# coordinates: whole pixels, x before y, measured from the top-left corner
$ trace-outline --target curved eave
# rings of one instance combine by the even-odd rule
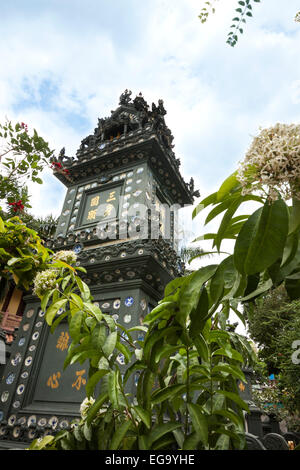
[[[69,170],[69,175],[65,176],[63,172],[54,171],[53,174],[57,178],[67,187],[69,187],[80,182],[82,178],[80,178],[80,173],[91,172],[91,167],[97,168],[99,164],[107,163],[115,165],[111,168],[103,169],[101,173],[98,172],[98,177],[102,173],[114,170],[118,168],[124,168],[132,166],[135,160],[131,160],[125,163],[123,162],[126,157],[126,153],[131,154],[135,152],[139,153],[144,151],[146,155],[143,160],[148,160],[149,164],[160,181],[164,184],[164,181],[151,161],[151,156],[158,158],[162,165],[169,174],[171,180],[175,183],[176,187],[180,191],[182,202],[181,204],[193,204],[194,199],[187,185],[184,181],[175,163],[174,157],[169,155],[156,136],[152,134],[150,137],[142,141],[126,145],[118,146],[117,144],[108,152],[104,150],[95,154],[93,151],[87,151],[86,158],[90,159],[84,162],[77,160],[70,166],[65,167]],[[88,178],[96,175],[91,174]],[[137,162],[141,160],[136,160]]]

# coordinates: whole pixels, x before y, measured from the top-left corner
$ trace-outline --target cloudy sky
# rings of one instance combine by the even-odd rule
[[[216,190],[222,181],[235,169],[260,126],[267,126],[277,122],[300,122],[300,63],[299,58],[300,24],[294,22],[294,17],[299,8],[299,0],[262,0],[261,4],[253,2],[253,19],[249,19],[244,28],[245,32],[234,49],[225,43],[238,0],[219,0],[216,12],[205,25],[201,25],[198,15],[204,2],[197,0],[152,0],[145,2],[138,0],[33,0],[13,0],[1,3],[0,78],[0,119],[20,120],[37,129],[57,152],[64,146],[68,156],[74,155],[82,138],[93,131],[99,117],[106,117],[117,107],[120,94],[128,87],[135,97],[141,90],[148,103],[163,98],[167,111],[166,122],[173,132],[176,156],[182,160],[181,171],[187,182],[192,175],[203,197]],[[66,189],[47,171],[44,176],[44,185],[31,187],[33,212],[37,215],[60,214]],[[203,221],[200,216],[196,226],[186,226],[192,235],[199,235]]]

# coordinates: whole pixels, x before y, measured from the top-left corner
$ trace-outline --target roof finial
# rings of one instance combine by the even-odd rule
[[[131,96],[132,92],[130,90],[126,89],[121,95],[119,100],[119,104],[122,105],[128,105],[131,100]]]

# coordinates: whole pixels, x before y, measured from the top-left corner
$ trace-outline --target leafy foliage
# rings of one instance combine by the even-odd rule
[[[238,1],[238,8],[235,10],[237,14],[232,21],[233,23],[230,28],[231,29],[228,35],[227,42],[230,46],[234,47],[238,41],[239,34],[243,34],[244,30],[244,25],[249,17],[252,18],[252,9],[251,0],[246,0],[242,1]],[[259,4],[260,0],[253,0],[255,2]]]
[[[238,43],[239,35],[244,33],[244,25],[247,21],[247,19],[252,18],[253,4],[252,2],[258,3],[262,0],[239,0],[237,3],[237,8],[235,9],[236,15],[232,20],[232,24],[230,30],[228,34],[226,43],[233,47]],[[216,10],[215,5],[218,0],[212,0],[210,1],[205,1],[203,6],[198,17],[202,24],[207,22],[209,15],[214,14]],[[300,22],[300,11],[295,14],[294,21],[296,22]]]
[[[293,362],[292,357],[294,350],[292,346],[294,342],[300,339],[300,307],[299,300],[290,301],[287,293],[283,286],[281,286],[271,291],[261,298],[256,300],[254,304],[244,310],[248,318],[249,333],[259,346],[259,356],[261,360],[265,362],[268,374],[275,373],[276,381],[276,387],[271,389],[272,393],[275,389],[279,397],[278,401],[282,402],[291,415],[300,414],[300,406],[299,364]]]
[[[252,195],[243,196],[240,184],[234,173],[222,185],[218,191],[204,200],[194,211],[194,217],[205,207],[213,206],[206,220],[211,220],[218,214],[225,212],[217,233],[212,237],[214,246],[219,252],[222,243],[229,233],[236,238],[234,253],[228,256],[218,265],[205,266],[187,276],[175,279],[166,286],[164,299],[143,319],[147,329],[144,340],[135,338],[134,329],[126,330],[93,306],[88,287],[71,272],[65,277],[61,272],[56,280],[59,287],[63,283],[64,289],[57,287],[43,295],[42,308],[52,299],[46,313],[46,319],[53,330],[65,315],[69,318],[70,334],[73,339],[65,364],[90,360],[90,369],[87,393],[96,400],[79,426],[92,426],[87,440],[94,442],[94,435],[102,428],[101,440],[109,449],[168,449],[174,446],[183,449],[244,449],[243,411],[250,411],[238,394],[237,381],[245,381],[241,366],[255,362],[255,356],[247,340],[231,331],[226,331],[229,314],[232,309],[244,322],[243,312],[238,309],[240,303],[252,301],[272,287],[285,283],[298,272],[299,266],[289,248],[289,235],[297,236],[297,231],[290,231],[290,209],[282,199],[273,201]],[[235,213],[241,204],[253,199],[262,206],[251,215],[236,218]],[[121,351],[129,367],[122,378],[116,358]],[[128,396],[125,386],[137,380],[137,397]],[[52,447],[60,448],[60,435],[52,441]],[[77,285],[80,291],[80,297],[74,291]],[[65,310],[63,314],[57,317],[59,309]],[[94,419],[98,424],[93,428]]]
[[[93,402],[77,427],[69,432],[58,433],[52,441],[45,440],[46,447],[79,449],[84,444],[84,448],[109,449],[168,449],[172,448],[193,449],[244,448],[243,410],[249,410],[238,394],[237,381],[246,381],[239,365],[253,361],[253,354],[244,338],[234,333],[220,330],[215,319],[213,324],[209,310],[213,302],[203,300],[206,284],[218,267],[214,265],[205,267],[189,276],[171,282],[166,288],[165,297],[154,310],[145,317],[144,325],[127,330],[93,304],[89,288],[76,274],[75,269],[58,260],[51,267],[57,271],[55,288],[47,290],[41,295],[41,307],[46,310],[45,318],[53,331],[64,318],[68,317],[70,335],[72,339],[64,366],[89,360],[89,379],[86,386],[87,396],[93,398]],[[123,378],[117,359],[121,352],[128,367]],[[137,381],[136,397],[130,396],[126,389],[132,381]],[[41,441],[35,441],[30,448],[41,448]],[[144,339],[137,337],[137,333],[145,335]],[[74,292],[79,289],[80,295]]]
[[[0,160],[1,167],[0,184],[0,199],[11,204],[21,201],[24,207],[30,207],[27,189],[23,187],[26,180],[41,184],[40,172],[44,167],[50,163],[53,153],[48,144],[34,129],[32,135],[29,134],[27,125],[23,123],[16,123],[14,126],[9,120],[3,124],[0,124],[0,137],[1,141]]]
[[[159,450],[176,448],[185,450],[245,449],[244,411],[249,412],[247,404],[240,398],[237,383],[246,381],[241,366],[252,366],[257,359],[247,339],[228,328],[229,315],[232,310],[245,324],[245,316],[239,306],[246,302],[250,310],[253,302],[271,289],[284,285],[290,299],[299,299],[300,260],[299,255],[299,235],[300,219],[297,200],[290,207],[279,197],[276,201],[253,194],[243,194],[241,185],[235,173],[228,177],[217,191],[203,200],[194,210],[193,218],[204,209],[210,207],[205,223],[224,214],[216,234],[208,233],[198,239],[212,239],[212,248],[219,253],[224,240],[230,238],[235,240],[234,250],[221,263],[205,266],[184,277],[175,279],[166,286],[163,300],[145,317],[143,325],[127,329],[102,312],[94,303],[89,288],[79,275],[85,269],[73,266],[77,256],[72,252],[61,251],[54,255],[42,245],[40,238],[17,218],[0,221],[0,274],[14,277],[16,283],[28,290],[34,284],[34,291],[40,298],[46,321],[53,332],[63,319],[67,319],[72,340],[63,366],[89,361],[89,371],[86,391],[90,404],[82,415],[81,421],[69,431],[63,431],[32,443],[30,449],[123,449]],[[255,201],[261,206],[251,215],[236,215],[241,205],[249,201]],[[121,356],[128,366],[123,376],[117,359]],[[135,396],[129,394],[134,382],[137,386]],[[291,328],[288,333],[291,339],[294,332]]]
[[[16,216],[5,221],[0,218],[0,269],[1,277],[8,279],[13,278],[17,286],[28,290],[30,287],[36,274],[47,267],[47,263],[49,260],[50,251],[44,247],[41,240],[35,231],[27,227],[23,223],[20,218]]]
[[[207,20],[210,14],[214,14],[215,13],[215,9],[214,4],[215,4],[217,0],[214,0],[210,1],[206,1],[205,0],[204,5],[201,10],[199,16],[198,16],[201,21],[201,23],[205,23]]]
[[[247,318],[248,331],[253,339],[260,348],[259,356],[261,360],[265,362],[268,368],[268,374],[278,374],[279,368],[277,345],[278,336],[288,328],[295,320],[297,316],[297,312],[291,308],[291,304],[284,286],[282,285],[259,298],[249,306],[245,305],[244,311]]]

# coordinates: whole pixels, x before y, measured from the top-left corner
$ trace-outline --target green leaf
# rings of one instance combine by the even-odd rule
[[[119,372],[118,370],[116,371],[111,371],[108,376],[108,390],[109,398],[114,408],[119,409],[119,381],[118,383],[119,377]]]
[[[102,317],[103,319],[106,323],[110,331],[112,332],[116,330],[116,324],[114,320],[110,315],[104,314],[102,312]]]
[[[218,203],[220,201],[226,196],[235,188],[240,185],[239,181],[237,179],[236,174],[237,176],[237,171],[236,171],[228,177],[222,184],[217,193],[216,199]]]
[[[292,206],[290,209],[289,229],[289,235],[298,231],[300,227],[300,200],[299,200],[295,198],[293,200]]]
[[[91,297],[90,290],[86,283],[81,280],[77,275],[75,278],[75,279],[79,289],[82,295],[83,301],[88,301],[90,298]]]
[[[156,425],[149,434],[148,437],[148,449],[149,451],[152,445],[152,444],[166,434],[170,432],[172,432],[182,426],[182,424],[180,423],[173,422],[169,422],[160,425]]]
[[[81,297],[76,294],[72,292],[70,295],[71,299],[70,300],[70,308],[72,312],[76,311],[80,309],[81,311],[83,308],[83,302]]]
[[[189,278],[189,276],[185,277],[179,277],[174,279],[170,282],[169,282],[165,288],[164,295],[166,297],[168,297],[173,294],[187,282],[187,278]],[[158,304],[165,303],[165,300],[161,301]]]
[[[237,272],[235,268],[233,260],[233,256],[229,256],[221,262],[211,280],[210,286],[209,288],[210,296],[212,303],[218,302],[223,294],[224,287],[228,288],[233,286],[233,284],[237,275]]]
[[[197,307],[191,312],[190,317],[191,321],[189,329],[189,334],[191,338],[193,338],[201,333],[205,323],[205,320],[208,314],[209,305],[209,301],[207,291],[204,286],[201,290],[200,296]]]
[[[187,405],[191,418],[194,429],[202,443],[205,445],[209,444],[208,443],[208,426],[207,419],[200,405],[191,403],[188,403]]]
[[[207,344],[204,338],[201,334],[196,335],[198,336],[193,337],[193,341],[199,355],[204,362],[207,362],[209,358],[209,349]]]
[[[235,394],[235,393],[222,390],[216,390],[215,393],[224,395],[227,398],[236,403],[239,407],[250,413],[249,407],[248,407],[247,403],[242,400],[239,395]]]
[[[231,359],[237,360],[238,361],[242,363],[244,362],[244,360],[241,354],[237,351],[229,347],[225,348],[221,348],[217,350],[212,353],[212,356],[217,356],[217,355],[229,357]]]
[[[104,344],[106,340],[106,328],[104,324],[98,324],[94,329],[92,333],[91,339],[92,345],[96,350],[100,350]]]
[[[126,364],[127,363],[130,362],[132,354],[128,348],[123,344],[121,342],[117,341],[116,345],[116,349],[117,349],[124,355]],[[141,351],[142,353],[142,350],[138,350]],[[136,349],[135,351],[137,351]]]
[[[157,330],[153,332],[151,332],[151,334],[148,338],[148,333],[145,339],[144,346],[144,357],[147,362],[150,358],[151,353],[153,348],[155,344],[163,338],[170,334],[174,333],[181,329],[180,326],[173,326],[175,327],[170,327],[165,329]]]
[[[91,441],[92,439],[92,428],[86,421],[83,427],[83,432],[84,436],[87,441]]]
[[[113,331],[115,332],[110,333],[102,347],[103,353],[104,353],[106,357],[109,357],[113,352],[116,346],[118,335],[117,331]]]
[[[141,403],[144,409],[148,409],[150,412],[152,403],[151,402],[151,392],[153,389],[155,381],[155,374],[148,368],[145,370],[143,370],[138,381],[137,392],[138,403]]]
[[[221,241],[222,243],[223,238],[225,238],[226,231],[228,231],[228,227],[233,216],[240,205],[240,204],[245,200],[241,197],[234,199],[225,213],[219,226],[219,228],[214,241],[214,245],[212,246],[216,246],[217,250],[220,251]]]
[[[137,405],[133,407],[134,410],[149,430],[151,427],[151,413],[140,406]]]
[[[284,248],[281,264],[281,266],[283,266],[291,262],[295,256],[297,252],[299,239],[297,233],[292,233],[287,237],[286,244]]]
[[[250,293],[246,296],[240,299],[240,301],[245,302],[265,292],[266,292],[272,287],[273,283],[272,279],[270,279],[259,285],[257,289]]]
[[[184,441],[184,435],[181,429],[177,429],[173,431],[173,434],[180,449],[182,449]]]
[[[25,260],[24,259],[19,257],[20,258],[14,257],[12,258],[7,261],[7,265],[10,266],[11,266],[21,261],[21,262]]]
[[[84,437],[81,426],[78,425],[74,427],[74,431],[73,431],[75,439],[80,442],[83,442],[84,441]]]
[[[85,319],[85,323],[90,330],[93,331],[94,328],[97,324],[97,320],[93,317],[88,317]]]
[[[49,300],[51,296],[55,290],[56,289],[52,289],[47,291],[46,292],[41,300],[41,307],[42,311],[46,311]]]
[[[148,439],[146,435],[140,435],[139,437],[138,435],[139,450],[149,450],[148,441]]]
[[[61,260],[56,260],[51,264],[51,268],[52,267],[56,268],[54,267],[65,268],[72,270],[70,271],[75,271],[75,270],[72,266]]]
[[[193,211],[192,216],[193,219],[197,216],[199,212],[200,212],[208,206],[208,205],[213,204],[216,202],[217,192],[210,195],[200,202]]]
[[[69,332],[74,341],[78,341],[80,336],[82,323],[83,323],[83,316],[84,316],[83,312],[79,311],[75,313],[71,319],[69,325]]]
[[[237,199],[237,197],[236,195],[232,195],[234,196],[228,198],[224,201],[220,203],[210,211],[205,220],[204,225],[206,225],[216,217],[222,213],[224,211],[231,205],[232,201]]]
[[[189,281],[182,289],[180,294],[179,301],[179,307],[180,311],[176,314],[176,318],[181,325],[185,325],[186,320],[191,311],[197,307],[199,301],[201,289],[204,283],[208,281],[212,276],[215,272],[218,266],[216,265],[209,265],[201,268],[190,276]]]
[[[184,441],[182,446],[182,450],[196,450],[201,440],[198,434],[199,433],[194,432],[189,435],[188,435]]]
[[[158,318],[164,318],[168,317],[168,316],[176,306],[177,304],[174,302],[163,302],[155,307],[151,312],[146,315],[143,321],[143,323],[148,324],[152,323],[154,321]]]
[[[46,322],[49,324],[47,325],[51,325],[53,320],[57,313],[59,309],[64,307],[68,301],[68,299],[60,299],[60,300],[49,306],[49,307],[46,312],[45,316]]]
[[[64,291],[65,291],[65,289],[68,283],[72,276],[70,275],[69,275],[65,277],[61,285],[61,290]]]
[[[237,238],[234,251],[234,260],[236,268],[243,274],[254,274],[263,271],[273,264],[282,255],[284,248],[288,232],[288,223],[289,219],[287,206],[282,200],[278,200],[271,204],[267,201],[263,207],[254,212],[244,224]]]
[[[212,373],[219,372],[225,372],[239,379],[243,382],[246,383],[246,381],[245,377],[243,373],[238,367],[231,365],[223,363],[219,363],[219,364],[214,367],[213,366]]]
[[[230,437],[227,435],[221,434],[218,439],[215,445],[214,450],[226,450],[230,449]]]
[[[123,383],[125,384],[130,376],[135,372],[137,371],[139,372],[143,369],[147,369],[147,366],[139,361],[135,362],[130,366],[126,369],[126,371],[124,375]]]
[[[152,448],[155,452],[156,451],[161,449],[164,450],[172,448],[176,442],[174,437],[173,432],[167,434],[161,438],[157,440],[153,443]]]
[[[51,328],[50,327],[51,335],[54,332],[57,327],[64,319],[69,313],[69,311],[66,311],[58,316],[52,323]]]
[[[199,253],[198,255],[194,256],[189,259],[188,264],[192,264],[190,263],[195,259],[211,255],[215,254],[219,255],[220,254],[225,254],[229,255],[229,253],[228,252],[224,252],[220,251],[221,252],[215,251],[211,251],[207,252]]]
[[[43,437],[41,441],[40,441],[37,439],[34,440],[29,447],[29,450],[41,450],[45,447],[49,445],[55,438],[55,436],[50,435],[46,435],[48,436]]]
[[[226,417],[227,418],[235,424],[241,430],[245,429],[244,428],[244,424],[243,420],[240,416],[233,412],[227,409],[220,409],[218,410],[213,410],[213,414],[215,414]]]
[[[151,397],[151,403],[154,405],[162,402],[172,397],[174,397],[181,393],[184,393],[186,386],[187,385],[181,385],[176,384],[176,385],[169,386],[158,390],[153,393]]]
[[[104,403],[107,399],[108,398],[108,394],[105,392],[100,395],[95,402],[89,409],[86,420],[87,424],[90,425],[98,411],[99,411]]]
[[[95,388],[98,383],[102,378],[102,377],[108,373],[109,373],[109,370],[102,369],[102,370],[95,372],[89,379],[86,385],[86,389],[87,397],[93,396],[92,395],[93,393]]]
[[[90,302],[86,302],[86,300],[83,304],[84,308],[88,310],[93,316],[94,317],[96,318],[98,322],[100,322],[103,316],[101,311],[100,308]]]
[[[0,218],[0,231],[1,233],[5,232],[5,226],[3,221],[1,217]]]
[[[119,447],[122,441],[125,437],[128,431],[132,425],[132,422],[129,420],[122,423],[122,424],[118,426],[116,431],[113,436],[110,446],[109,450],[117,450]]]

